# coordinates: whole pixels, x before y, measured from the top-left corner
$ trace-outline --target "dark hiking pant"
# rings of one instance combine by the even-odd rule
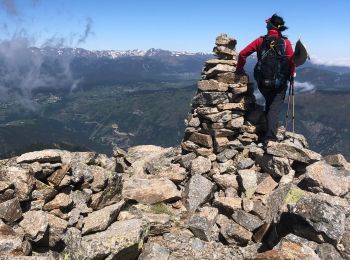
[[[280,112],[282,108],[288,86],[287,82],[276,88],[275,86],[267,86],[260,82],[258,84],[258,88],[261,93],[265,99],[265,106],[266,122],[267,124],[265,136],[264,135],[263,140],[277,140],[277,134],[279,119]]]

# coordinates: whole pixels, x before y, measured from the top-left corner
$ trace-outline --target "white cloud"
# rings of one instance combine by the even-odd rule
[[[77,83],[74,82],[72,72],[70,67],[71,61],[71,57],[61,57],[40,55],[29,48],[31,41],[25,37],[19,36],[9,40],[0,41],[0,60],[2,61],[0,69],[0,100],[5,100],[12,97],[14,94],[16,99],[21,99],[30,100],[33,90],[40,88],[49,88],[53,87],[58,88],[68,88],[73,85],[74,88]],[[55,70],[55,73],[51,73],[49,69],[45,69],[49,66]]]
[[[297,82],[297,80],[294,84],[295,90],[295,92],[299,93],[303,93],[307,92],[311,93],[315,92],[316,88],[314,85],[309,82]],[[256,97],[256,102],[261,105],[265,104],[263,103],[265,102],[263,97],[259,90],[256,88],[254,91],[255,99]],[[286,95],[288,95],[288,88],[287,91]],[[289,85],[288,83],[288,87],[289,89]]]
[[[300,92],[314,92],[316,89],[316,87],[312,84],[309,82],[297,82],[297,80],[294,84],[295,88],[295,91]]]
[[[328,59],[320,58],[316,56],[312,56],[310,62],[317,65],[335,66],[349,67],[350,69],[350,58],[332,59]]]

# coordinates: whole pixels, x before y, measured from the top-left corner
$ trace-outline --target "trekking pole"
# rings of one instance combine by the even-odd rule
[[[288,126],[289,117],[290,107],[291,95],[291,91],[292,83],[290,83],[288,97],[288,105],[286,113],[285,124],[285,132],[287,132]]]
[[[295,98],[294,91],[294,80],[292,85],[291,83],[292,99],[292,121],[293,127],[292,125],[293,133],[293,137],[292,135],[293,141],[294,144],[295,132],[295,108],[294,110],[295,106],[295,104],[294,100],[295,102],[294,96]]]

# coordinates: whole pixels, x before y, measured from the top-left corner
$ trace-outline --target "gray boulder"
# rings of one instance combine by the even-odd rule
[[[83,162],[76,160],[75,160],[71,162],[71,172],[72,172],[71,176],[71,180],[75,183],[80,183],[84,182],[91,183],[94,177],[94,174],[90,167],[86,164]]]
[[[119,156],[112,157],[111,158],[104,154],[98,154],[94,160],[94,164],[97,166],[99,166],[109,171],[113,171],[113,173],[116,169],[116,162],[115,157],[117,158]],[[115,152],[115,149],[114,150]]]
[[[17,166],[10,166],[3,169],[2,174],[2,178],[7,181],[8,181],[14,185],[15,189],[16,195],[20,201],[25,201],[29,200],[32,191],[34,187],[35,182],[35,178],[30,174],[30,170],[29,169],[25,169]]]
[[[226,64],[234,66],[237,64],[237,60],[233,59],[226,60],[222,59],[214,59],[216,58],[208,60],[204,63],[207,65],[209,65],[213,66],[217,64]]]
[[[337,154],[333,155],[329,155],[324,157],[324,160],[329,164],[335,167],[343,168],[347,170],[350,170],[350,164],[345,158],[342,154]]]
[[[286,144],[288,143],[269,142],[267,148],[267,153],[274,156],[283,157],[297,161],[305,163],[310,163],[315,162],[321,160],[321,155],[313,151],[309,150],[305,148],[302,148],[297,145],[290,143]]]
[[[323,243],[323,244],[318,245],[315,251],[316,251],[316,253],[321,260],[331,259],[334,260],[341,260],[343,259],[339,253],[334,247],[333,245],[327,243]]]
[[[54,186],[55,187],[59,186],[61,182],[67,173],[70,168],[70,164],[68,163],[63,163],[60,169],[58,169],[47,178],[48,182]]]
[[[8,189],[4,190],[4,191],[0,193],[0,203],[2,203],[8,200],[10,200],[14,198],[15,196],[16,195],[14,190],[12,189]]]
[[[291,259],[316,260],[320,260],[320,259],[315,252],[313,248],[309,246],[310,244],[299,238],[295,236],[289,236],[282,238],[280,242],[271,250],[256,254],[255,256],[251,258],[256,260],[261,259]]]
[[[116,220],[121,208],[124,204],[124,201],[121,201],[121,202],[111,205],[99,210],[95,211],[91,213],[86,217],[83,219],[84,225],[82,231],[83,236],[84,235],[95,232],[105,230],[112,222]]]
[[[189,222],[189,229],[192,231],[195,236],[205,241],[210,241],[215,239],[215,236],[214,227],[216,220],[217,215],[218,217],[218,211],[216,208],[208,207],[204,207],[199,210],[199,212],[194,214],[191,218]]]
[[[164,213],[160,213],[153,209],[153,210],[157,212],[158,213],[143,213],[143,219],[146,220],[150,227],[149,230],[149,235],[161,235],[165,233],[170,232],[171,226],[171,219],[170,215]],[[166,209],[165,205],[163,210],[168,212],[169,214],[173,214],[173,213],[170,209]],[[163,207],[159,203],[156,207]],[[162,210],[158,208],[159,212],[160,211]]]
[[[264,224],[264,222],[258,217],[249,213],[245,212],[244,210],[236,209],[232,215],[232,219],[237,223],[242,226],[248,230],[252,232]]]
[[[121,200],[122,186],[122,176],[120,173],[112,172],[108,171],[108,177],[106,187],[101,191],[92,195],[91,198],[91,202],[88,206],[94,210],[103,208],[104,207],[118,202]]]
[[[242,200],[241,198],[233,197],[215,197],[213,204],[216,207],[221,211],[219,212],[225,212],[225,214],[229,215],[233,213],[235,210],[240,209],[241,209],[242,205]]]
[[[218,74],[233,71],[235,70],[235,67],[227,64],[218,64],[211,68],[207,68],[209,69],[205,71],[204,72],[207,78],[210,78],[215,76]],[[236,54],[235,53],[235,52],[227,48],[225,48],[215,47],[214,49],[217,54],[232,55]]]
[[[342,238],[340,242],[340,247],[337,248],[341,248],[340,252],[342,256],[346,259],[350,259],[350,216],[348,217],[347,217],[345,225],[345,231],[343,234]]]
[[[199,174],[203,174],[209,172],[211,168],[211,161],[204,157],[200,156],[198,157],[192,161],[190,169],[190,171],[192,175]]]
[[[100,232],[82,237],[81,243],[81,247],[75,249],[76,251],[72,254],[83,256],[81,259],[122,259],[129,260],[135,259],[138,255],[142,244],[147,235],[147,224],[141,220],[137,219],[131,219],[133,220],[118,221],[114,223],[105,231]]]
[[[214,52],[220,57],[230,57],[230,58],[235,56],[238,54],[233,49],[226,46],[216,46],[215,48],[214,46],[213,52]],[[226,71],[234,71],[231,69],[226,69],[228,70],[223,70]]]
[[[293,143],[293,139],[295,143],[299,145],[304,148],[309,148],[309,147],[308,143],[306,139],[303,135],[287,131],[287,132],[284,133],[285,141]],[[281,129],[280,127],[279,131],[280,133],[280,129]]]
[[[49,150],[36,151],[23,154],[16,159],[17,163],[31,163],[36,162],[45,163],[49,162],[50,163],[60,162],[62,161],[61,156],[61,152],[60,154],[59,150],[53,150],[47,149]]]
[[[177,184],[182,182],[186,177],[187,173],[186,174],[186,169],[182,167],[178,164],[171,164],[170,166],[161,171],[157,174],[157,177],[161,177],[166,178]]]
[[[189,230],[185,229],[177,229],[172,231],[172,233],[165,233],[162,237],[158,237],[154,238],[150,237],[147,243],[154,242],[165,248],[167,248],[170,252],[169,259],[184,259],[188,260],[197,259],[212,259],[233,260],[231,259],[240,260],[244,260],[242,254],[238,248],[234,246],[229,246],[225,245],[220,242],[213,241],[207,242],[193,236],[193,235]]]
[[[204,115],[204,118],[212,122],[213,123],[224,123],[230,121],[232,118],[232,112],[228,110],[227,110],[213,114]]]
[[[251,213],[255,214],[262,218],[265,224],[260,227],[254,234],[254,241],[259,242],[261,241],[271,225],[272,224],[279,219],[280,214],[282,214],[287,199],[292,186],[291,184],[286,184],[284,185],[279,185],[274,191],[270,193],[266,199],[265,206],[257,200],[253,202]]]
[[[258,194],[267,195],[265,194],[270,194],[278,185],[278,183],[274,181],[272,177],[269,175],[263,179],[258,185],[255,192]]]
[[[51,214],[47,214],[48,218],[48,227],[49,225],[48,232],[49,242],[49,246],[53,247],[62,240],[63,235],[66,231],[68,226],[68,222],[67,221],[55,216]]]
[[[233,129],[238,129],[242,127],[244,123],[244,117],[242,116],[238,116],[240,117],[234,118],[228,122],[226,126],[228,127],[226,128]]]
[[[240,160],[237,165],[237,168],[240,170],[246,169],[252,167],[254,165],[254,161],[250,158],[245,158],[241,160]]]
[[[192,127],[199,127],[201,122],[200,123],[200,119],[197,117],[195,117],[191,116],[191,117],[188,121],[187,126]]]
[[[12,258],[16,256],[24,255],[24,252],[22,244],[23,236],[20,235],[15,232],[15,230],[8,225],[0,223],[0,258],[3,259],[6,257]]]
[[[304,180],[303,180],[306,186],[310,191],[317,192],[323,192],[327,193],[331,195],[340,196],[344,195],[349,192],[350,186],[350,171],[344,170],[339,170],[336,168],[331,166],[323,161],[319,161],[310,165],[306,168],[306,172]]]
[[[292,169],[291,166],[292,160],[290,160],[286,158],[278,157],[266,154],[262,154],[262,155],[257,154],[254,158],[257,164],[266,172],[272,175],[273,176],[278,178],[288,174]]]
[[[232,72],[227,72],[225,73],[221,73],[217,75],[216,79],[217,81],[231,84],[236,83],[247,84],[249,80],[248,76],[245,74],[240,74]]]
[[[215,174],[214,176],[213,174],[213,179],[218,186],[223,190],[225,190],[229,188],[232,188],[237,190],[238,188],[237,176],[236,175],[226,174]]]
[[[55,209],[63,209],[68,207],[72,205],[73,202],[71,197],[68,195],[64,193],[59,193],[50,201],[44,205],[43,209],[49,211]]]
[[[222,162],[223,163],[233,158],[238,152],[237,150],[233,149],[225,149],[224,151],[218,154],[217,154],[216,158],[218,162]]]
[[[151,175],[155,175],[155,176],[171,167],[172,166],[172,162],[175,157],[180,155],[180,151],[179,147],[173,147],[175,148],[170,147],[172,148],[163,148],[163,151],[156,156],[153,156],[149,155],[149,159],[145,162],[143,167],[146,173]]]
[[[139,203],[148,204],[153,204],[165,201],[175,201],[181,198],[181,192],[177,188],[175,184],[169,180],[165,178],[153,179],[147,179],[135,178],[133,179],[129,179],[124,182],[123,193],[124,198],[138,201]]]
[[[0,204],[0,219],[3,219],[4,221],[13,223],[22,217],[22,209],[21,209],[19,201],[17,197],[14,198],[1,203]]]
[[[310,195],[300,199],[293,208],[291,208],[290,212],[300,217],[306,221],[310,225],[311,229],[310,230],[325,239],[330,241],[335,244],[340,241],[345,230],[345,209],[337,205],[333,205],[326,200],[321,198],[316,195]]]
[[[193,152],[191,153],[190,153],[183,155],[180,157],[178,159],[179,164],[186,169],[189,169],[190,166],[192,161],[193,160],[195,159],[197,155]]]
[[[185,207],[189,210],[195,210],[201,205],[208,201],[213,194],[214,184],[210,181],[204,177],[198,174],[192,176],[188,182],[185,187],[184,193]]]
[[[243,227],[223,215],[219,215],[217,218],[216,222],[219,226],[220,228],[220,232],[228,244],[240,245],[241,246],[246,246],[251,239],[252,237],[252,233]]]
[[[149,242],[151,243],[146,243],[139,257],[139,260],[155,260],[153,259],[162,260],[168,260],[170,254],[170,250],[154,242]]]
[[[129,168],[127,168],[127,172],[133,175],[142,175],[146,173],[146,170],[153,171],[153,169],[158,169],[159,164],[162,168],[164,165],[164,159],[165,161],[169,160],[163,155],[170,149],[168,148],[163,148],[159,146],[151,145],[140,145],[129,148],[128,152],[125,158],[129,165],[131,164]],[[156,163],[160,161],[160,164]]]
[[[197,106],[202,105],[212,105],[224,103],[228,103],[229,101],[227,94],[228,93],[222,92],[199,92],[193,99],[192,104]]]
[[[29,240],[36,242],[43,238],[48,228],[48,218],[47,214],[43,211],[29,211],[23,214],[23,218],[19,224],[22,227],[24,231],[25,236],[29,238]]]
[[[202,81],[198,81],[198,89],[199,89],[203,91],[215,91],[224,92],[228,90],[228,87],[229,85],[225,83],[219,82],[215,80],[200,80]]]
[[[48,201],[55,197],[56,193],[57,195],[57,190],[55,189],[51,186],[47,185],[44,183],[38,180],[35,180],[35,188],[32,193],[32,195],[31,195],[33,199],[40,200]]]
[[[70,192],[70,196],[73,202],[73,208],[83,214],[86,214],[92,212],[92,209],[87,206],[87,205],[91,198],[90,194],[89,194],[86,192],[78,190]]]
[[[213,162],[212,167],[213,168],[212,171],[216,173],[220,173],[221,174],[226,172],[230,173],[228,172],[233,168],[234,164],[233,160],[228,160],[227,162],[221,163]]]
[[[99,166],[93,165],[92,165],[88,167],[91,171],[93,175],[93,180],[90,185],[92,190],[95,192],[98,192],[104,189],[107,183],[108,178],[109,174],[109,171]]]
[[[198,133],[195,132],[191,134],[188,140],[195,143],[196,144],[209,148],[213,147],[213,141],[211,136],[209,135]]]
[[[250,198],[254,194],[257,187],[257,175],[255,171],[256,170],[246,169],[244,170],[239,170],[238,173],[238,182],[241,190],[244,194],[245,197]]]

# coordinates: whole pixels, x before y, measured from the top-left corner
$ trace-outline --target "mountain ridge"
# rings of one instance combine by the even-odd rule
[[[29,48],[33,54],[49,55],[66,56],[81,57],[98,58],[102,58],[117,59],[123,57],[143,57],[162,56],[166,55],[171,56],[193,56],[197,55],[204,56],[213,56],[209,53],[198,52],[178,51],[163,50],[163,49],[151,48],[147,50],[133,49],[135,50],[89,50],[82,48],[58,47],[29,47]]]

